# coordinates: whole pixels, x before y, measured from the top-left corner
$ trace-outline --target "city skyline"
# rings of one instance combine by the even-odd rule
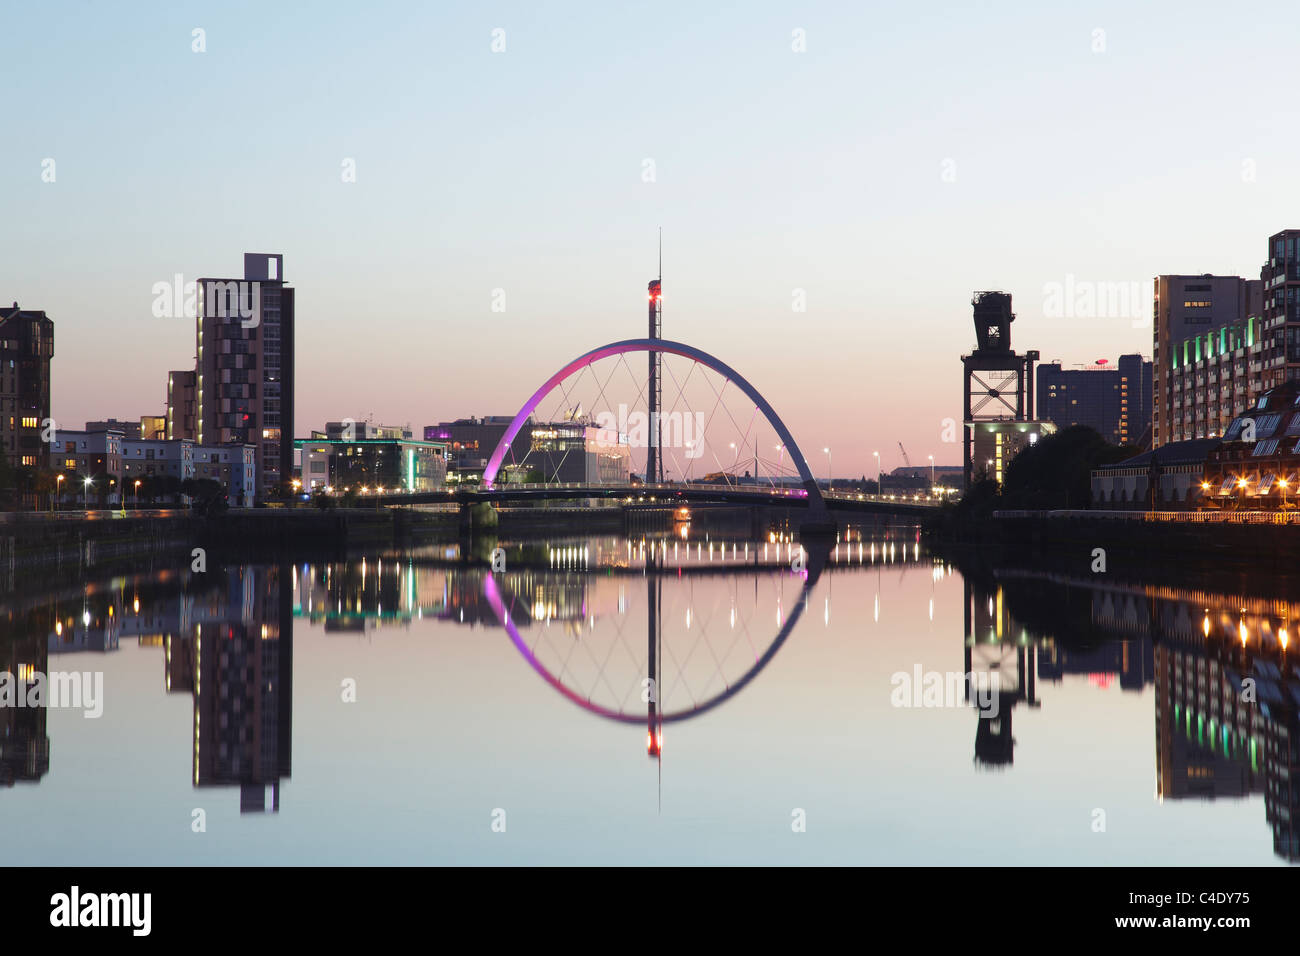
[[[718,354],[761,389],[808,450],[833,444],[839,474],[872,474],[878,449],[889,471],[900,439],[915,461],[957,462],[961,449],[942,440],[942,419],[961,419],[953,355],[968,346],[970,292],[1001,288],[1016,297],[1018,344],[1069,365],[1151,349],[1149,297],[1138,296],[1137,316],[1053,318],[1050,289],[1072,282],[1144,284],[1161,274],[1259,275],[1260,238],[1296,225],[1287,215],[1298,187],[1284,178],[1298,135],[1275,124],[1263,90],[1285,75],[1285,41],[1261,15],[1205,51],[1213,63],[1253,62],[1252,72],[1177,69],[1188,44],[1204,42],[1195,18],[1101,5],[1088,16],[1033,8],[957,12],[925,24],[888,11],[792,10],[770,3],[739,14],[659,5],[651,31],[639,11],[596,10],[574,24],[514,5],[483,12],[411,12],[361,23],[340,7],[301,17],[240,4],[217,14],[149,6],[52,22],[24,9],[0,14],[6,32],[28,38],[7,63],[17,76],[41,76],[5,103],[21,148],[0,155],[11,227],[1,240],[3,302],[45,311],[61,331],[53,373],[53,417],[62,426],[163,411],[166,373],[193,363],[193,322],[152,315],[155,283],[237,273],[240,254],[265,248],[284,252],[286,278],[301,295],[297,432],[359,409],[414,428],[471,415],[513,414],[545,376],[587,347],[640,334],[645,280],[655,274],[656,228],[664,227],[664,335]],[[1234,123],[1192,153],[1169,129],[1200,130],[1210,110],[1230,110]],[[253,148],[191,149],[220,130]],[[296,37],[284,60],[278,36]]]

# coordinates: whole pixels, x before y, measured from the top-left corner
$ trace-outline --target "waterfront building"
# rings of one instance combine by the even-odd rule
[[[1288,381],[1261,394],[1253,404],[1230,422],[1221,438],[1193,439],[1167,444],[1145,454],[1095,470],[1092,477],[1093,503],[1098,507],[1111,508],[1284,510],[1297,507],[1296,492],[1300,476],[1300,381]]]
[[[231,506],[253,507],[256,490],[255,447],[248,445],[200,446],[189,440],[168,441],[125,438],[121,432],[113,430],[60,431],[50,453],[49,466],[61,474],[93,479],[88,500],[120,504],[123,489],[130,500],[136,479],[170,476],[182,481],[192,478],[208,478],[219,482],[226,489]],[[85,489],[64,483],[60,489],[61,495],[74,502],[86,499]]]
[[[1261,393],[1300,376],[1300,230],[1286,229],[1269,237],[1266,258],[1258,279],[1209,275],[1173,275],[1157,277],[1155,286],[1153,348],[1154,376],[1153,438],[1156,445],[1188,439],[1221,436],[1235,417],[1252,405]]]
[[[476,482],[480,479],[492,454],[513,420],[513,416],[497,415],[478,418],[472,417],[426,426],[424,430],[424,439],[447,442],[449,449],[448,480],[452,482],[465,481]]]
[[[1269,238],[1268,257],[1261,271],[1263,310],[1261,375],[1263,389],[1272,388],[1290,380],[1300,379],[1300,229],[1288,229],[1275,234]]]
[[[299,440],[295,443],[301,454],[300,476],[303,488],[309,490],[331,487],[340,490],[348,488],[384,489],[393,492],[416,492],[437,490],[445,486],[447,471],[447,442],[417,440],[409,437],[380,437],[347,439],[342,437],[328,437],[327,432],[314,431],[311,439]],[[395,431],[410,435],[411,431],[383,426],[370,426],[378,434],[390,434]],[[356,423],[357,434],[362,434],[361,423]]]
[[[12,467],[36,467],[44,458],[44,428],[51,415],[51,384],[50,367],[54,346],[53,322],[44,311],[21,309],[15,301],[11,308],[0,307],[0,447]]]
[[[124,439],[122,445],[123,477],[130,495],[134,480],[150,477],[170,476],[182,481],[193,476],[193,442],[188,440],[179,441]]]
[[[191,439],[196,441],[198,436],[197,421],[196,372],[192,370],[176,370],[168,373],[168,380],[166,406],[166,433],[164,437],[170,440]]]
[[[255,448],[260,498],[270,497],[287,490],[293,466],[295,291],[285,283],[282,254],[245,254],[243,279],[199,279],[197,287],[196,441],[200,445],[252,444]]]
[[[1300,479],[1300,381],[1287,381],[1261,395],[1254,404],[1231,422],[1222,439],[1206,458],[1202,488],[1202,504],[1209,507],[1226,508],[1266,509],[1295,507],[1296,482]]]
[[[66,474],[73,473],[82,480],[91,479],[89,489],[82,487],[59,487],[60,494],[77,501],[116,503],[120,501],[120,493],[123,474],[123,434],[118,431],[77,431],[59,430],[50,446],[49,463],[52,469]]]
[[[565,421],[556,423],[534,425],[526,430],[529,435],[529,449],[517,464],[509,463],[503,469],[504,480],[512,483],[533,482],[614,485],[629,484],[631,479],[631,449],[625,437],[614,430],[597,428],[582,421]],[[678,467],[687,468],[691,461],[684,458]],[[686,475],[673,475],[674,480],[686,480]],[[705,477],[703,468],[698,477]]]
[[[229,505],[233,507],[253,507],[258,493],[256,458],[257,446],[250,444],[233,443],[219,446],[194,445],[192,449],[193,479],[210,479],[218,482],[226,489]]]
[[[1118,445],[1134,444],[1141,447],[1150,440],[1153,364],[1138,354],[1121,355],[1115,366],[1103,359],[1091,366],[1064,369],[1060,362],[1040,364],[1037,369],[1037,386],[1038,418],[1053,422],[1059,430],[1076,424],[1091,427],[1110,443]]]
[[[1166,444],[1121,461],[1093,470],[1091,478],[1092,507],[1110,510],[1182,510],[1200,508],[1207,456],[1221,443],[1219,438],[1185,440]]]

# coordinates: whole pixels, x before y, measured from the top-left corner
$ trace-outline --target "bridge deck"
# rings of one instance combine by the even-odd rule
[[[433,491],[369,494],[364,499],[385,506],[417,504],[563,500],[595,498],[637,505],[657,504],[674,505],[691,501],[805,507],[809,504],[807,494],[803,489],[787,488],[764,489],[760,487],[695,483],[671,483],[642,486],[608,486],[577,483],[559,484],[517,484],[498,486],[491,489],[446,489]],[[891,494],[875,495],[852,492],[824,493],[827,508],[839,511],[887,511],[920,512],[930,511],[942,504],[943,499],[928,496]]]

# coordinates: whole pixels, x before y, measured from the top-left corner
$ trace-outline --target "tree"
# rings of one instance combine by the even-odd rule
[[[1044,437],[1022,450],[1005,468],[1000,507],[1010,509],[1086,509],[1091,504],[1091,473],[1096,468],[1131,457],[1140,451],[1134,447],[1110,445],[1090,426],[1076,425]]]

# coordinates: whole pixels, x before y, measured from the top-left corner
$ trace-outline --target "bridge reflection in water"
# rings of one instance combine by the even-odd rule
[[[1291,778],[1300,754],[1300,675],[1291,661],[1300,605],[1224,591],[1146,586],[1004,568],[989,576],[933,558],[911,534],[883,538],[840,541],[813,552],[782,536],[765,542],[586,539],[507,548],[507,572],[494,574],[453,546],[436,555],[402,562],[303,570],[319,587],[300,592],[304,613],[324,618],[326,628],[362,627],[360,618],[348,625],[348,609],[374,623],[432,615],[459,623],[501,627],[530,668],[567,701],[602,719],[646,726],[646,752],[662,757],[665,725],[709,712],[751,685],[803,621],[815,585],[823,586],[821,613],[829,621],[834,576],[851,568],[874,569],[877,617],[880,597],[879,573],[895,565],[928,567],[937,585],[957,577],[963,590],[962,671],[974,727],[973,759],[977,768],[1008,771],[1015,765],[1015,713],[1050,706],[1052,689],[1073,674],[1103,689],[1154,693],[1157,800],[1230,799],[1262,793],[1277,855],[1300,860],[1300,838],[1293,823],[1300,806]],[[995,717],[982,716],[975,689],[997,673]],[[727,582],[720,600],[718,589],[693,586],[715,576]],[[790,564],[802,553],[807,561],[799,573]]]
[[[1050,718],[1061,681],[1081,678],[1099,689],[1151,695],[1155,739],[1155,798],[1160,801],[1260,799],[1277,857],[1300,861],[1300,797],[1294,779],[1300,760],[1300,675],[1295,662],[1300,606],[1287,599],[1285,584],[1253,580],[1229,587],[1211,575],[1200,587],[1171,587],[1032,569],[958,567],[927,552],[911,533],[879,533],[810,549],[775,533],[767,542],[601,538],[522,544],[502,542],[508,570],[492,573],[480,550],[456,544],[335,563],[233,567],[200,575],[165,572],[10,596],[0,623],[0,670],[18,674],[95,667],[81,655],[115,654],[130,641],[158,655],[160,692],[191,696],[192,787],[238,787],[242,812],[280,808],[280,783],[291,774],[294,617],[334,634],[370,639],[426,619],[502,632],[527,666],[566,702],[603,720],[645,728],[647,753],[662,759],[665,726],[710,712],[746,689],[762,688],[762,671],[800,630],[831,620],[833,591],[843,575],[859,595],[875,588],[878,613],[882,579],[929,571],[933,595],[960,586],[964,611],[948,646],[966,678],[976,769],[1015,772],[1014,720]],[[60,756],[50,743],[44,707],[0,708],[0,783],[40,785]],[[982,716],[972,689],[988,674],[999,674],[997,715]]]

